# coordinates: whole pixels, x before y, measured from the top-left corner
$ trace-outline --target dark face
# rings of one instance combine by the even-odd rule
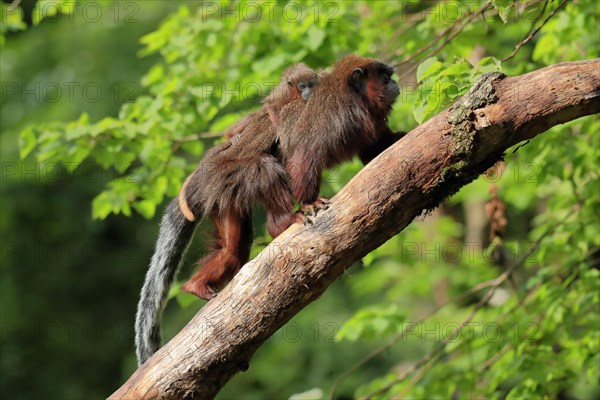
[[[359,93],[367,98],[374,107],[386,110],[393,104],[400,92],[398,84],[392,78],[394,71],[390,66],[378,61],[374,61],[363,67],[354,69],[348,79],[349,85]]]
[[[390,104],[394,101],[399,94],[400,90],[398,85],[396,81],[391,78],[394,72],[393,68],[383,63],[380,63],[375,66],[377,79],[381,80],[384,86],[383,92],[390,100]]]

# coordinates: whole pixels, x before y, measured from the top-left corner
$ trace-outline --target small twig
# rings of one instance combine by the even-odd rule
[[[585,202],[580,195],[578,190],[578,186],[575,180],[574,173],[572,170],[571,172],[568,176],[569,182],[571,186],[573,193],[573,194],[578,205],[578,206],[582,206],[586,203]]]
[[[436,44],[438,40],[442,38],[458,25],[458,23],[462,21],[467,16],[465,15],[457,20],[441,32],[436,35],[433,39],[428,42],[430,43],[421,48],[416,52],[409,57],[395,64],[396,67],[407,63],[412,61],[432,47]],[[399,55],[397,52],[395,55]]]
[[[480,372],[484,372],[487,370],[508,352],[512,347],[509,342],[502,347],[502,349],[498,352],[493,354],[490,358],[483,362],[481,368],[480,367]]]
[[[545,0],[541,10],[536,17],[532,23],[529,31],[528,34],[532,34],[531,33],[535,28],[535,26],[539,21],[545,12],[550,0]]]
[[[426,17],[425,13],[421,11],[410,15],[408,19],[403,13],[399,16],[391,17],[388,22],[388,25],[393,26],[401,26],[401,28],[396,29],[392,34],[391,39],[384,44],[380,52],[380,58],[387,58],[392,51],[391,48],[393,43],[395,43],[399,40],[400,36],[411,29],[417,24],[423,21]],[[425,9],[428,9],[436,5],[436,1],[426,4],[431,6]],[[398,55],[397,52],[394,54]]]
[[[12,13],[12,11],[13,13],[20,4],[22,0],[13,0],[13,2],[8,5],[8,11]]]
[[[442,31],[437,34],[428,44],[420,49],[409,57],[395,64],[396,67],[405,64],[414,60],[419,56],[435,45],[439,40],[445,36],[455,28],[462,21],[470,15],[466,13],[455,21],[449,26]],[[490,0],[481,6],[474,14],[479,15],[484,11],[491,5]],[[464,26],[458,31],[460,32],[464,27]]]
[[[436,358],[432,358],[431,362],[426,365],[415,375],[404,389],[398,395],[393,397],[393,399],[404,399],[410,391],[418,382],[435,364],[437,360]]]
[[[429,54],[429,57],[433,56],[437,54],[449,43],[457,36],[461,33],[464,28],[471,22],[475,22],[468,19],[460,25],[459,25],[457,29],[446,37],[447,38]],[[419,64],[416,63],[403,73],[403,74],[399,76],[399,81],[400,81],[417,69]],[[486,9],[490,7],[491,2],[487,2],[477,10],[475,14],[480,16]],[[456,27],[456,22],[462,21],[462,19],[458,19],[451,27],[452,28]],[[432,41],[433,44],[437,41]],[[396,64],[395,67],[401,64]]]
[[[515,56],[522,46],[529,42],[541,29],[557,12],[567,4],[568,0],[563,0],[558,6],[557,8],[553,10],[543,22],[535,29],[528,34],[527,37],[517,44],[512,52],[507,56],[500,60],[504,62],[510,59]]]
[[[520,148],[525,146],[531,142],[528,140],[526,140],[526,141],[518,145],[512,152],[512,154],[515,154]]]

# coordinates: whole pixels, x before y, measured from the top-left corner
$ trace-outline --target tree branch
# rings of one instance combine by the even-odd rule
[[[212,398],[235,373],[246,370],[253,354],[274,332],[308,304],[319,297],[351,264],[382,244],[405,227],[417,216],[437,206],[442,200],[473,180],[500,159],[508,148],[524,140],[530,139],[553,126],[600,111],[600,58],[595,60],[559,64],[516,77],[507,78],[497,73],[485,75],[453,106],[416,128],[364,168],[333,198],[330,209],[321,211],[310,226],[293,225],[246,265],[222,292],[202,308],[186,327],[132,375],[110,398],[167,398]]]

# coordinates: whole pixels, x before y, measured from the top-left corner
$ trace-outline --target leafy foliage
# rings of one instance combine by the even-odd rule
[[[22,20],[22,10],[18,8],[11,7],[10,5],[5,3],[0,3],[0,47],[2,47],[6,40],[5,36],[6,32],[13,31],[19,31],[25,29],[26,27]]]

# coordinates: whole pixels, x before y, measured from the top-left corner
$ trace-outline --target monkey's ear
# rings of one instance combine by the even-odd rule
[[[355,68],[351,73],[348,79],[348,82],[349,86],[358,92],[362,92],[363,84],[364,86],[365,75],[365,71],[361,68]]]

